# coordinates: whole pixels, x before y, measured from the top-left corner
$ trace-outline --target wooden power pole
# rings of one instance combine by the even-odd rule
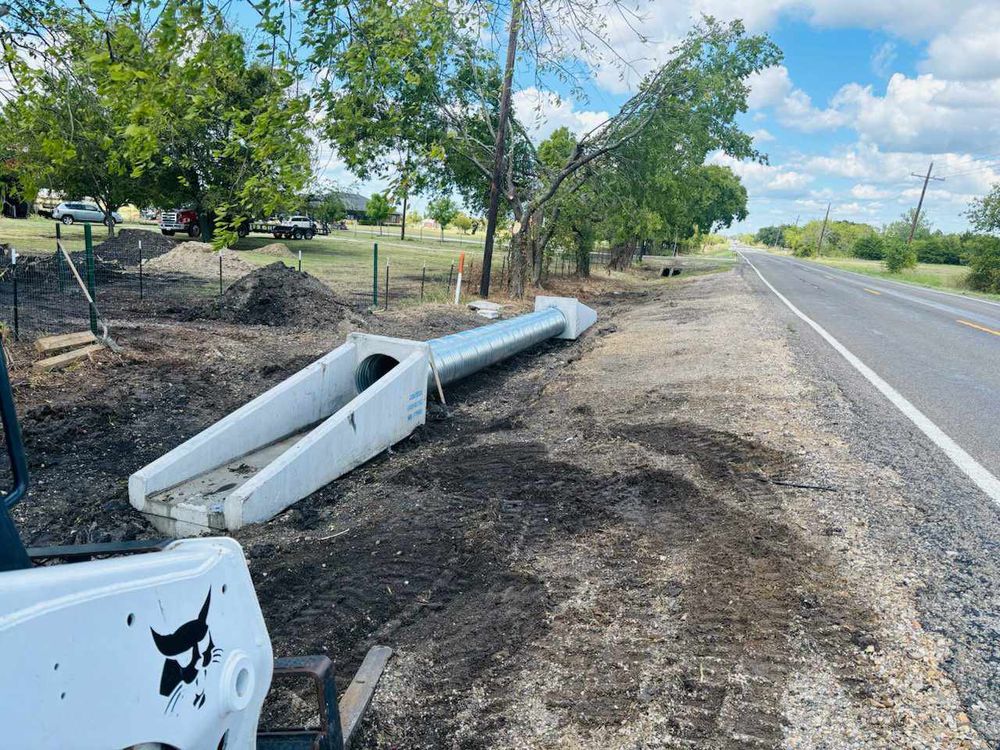
[[[817,250],[817,257],[821,256],[822,247],[825,236],[831,208],[832,204],[828,203],[828,206],[824,220]]]
[[[936,177],[932,177],[932,170],[935,163],[931,162],[928,170],[926,176],[911,172],[911,176],[924,179],[924,182],[916,210],[912,221],[911,228],[907,242],[907,247],[911,244],[914,237],[916,227],[918,223],[923,204],[930,180],[933,179],[937,181],[944,181],[944,178]]]

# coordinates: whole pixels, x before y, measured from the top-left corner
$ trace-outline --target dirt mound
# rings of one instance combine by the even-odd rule
[[[188,241],[180,244],[164,254],[152,259],[144,267],[155,272],[179,272],[199,276],[217,276],[219,272],[220,253],[215,251],[212,245],[207,243]],[[222,251],[222,272],[224,277],[237,278],[253,271],[255,267],[238,256],[234,251]]]
[[[284,243],[271,243],[264,246],[253,250],[253,252],[280,258],[291,258],[296,256]]]
[[[142,242],[142,259],[147,260],[163,255],[176,247],[177,241],[158,232],[133,229],[123,229],[118,231],[117,235],[102,242],[94,248],[96,255],[110,259],[118,259],[130,265],[138,263],[139,242]]]
[[[348,304],[340,300],[329,287],[307,273],[298,271],[280,262],[276,262],[256,270],[233,283],[211,307],[209,316],[235,323],[310,327],[336,324],[351,314]]]

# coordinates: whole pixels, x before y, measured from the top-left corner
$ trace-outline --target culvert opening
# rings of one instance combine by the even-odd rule
[[[355,372],[356,385],[359,393],[366,390],[399,364],[398,360],[388,355],[382,354],[374,354],[365,358],[358,366]]]
[[[665,267],[661,270],[660,277],[671,277],[679,275],[682,273],[682,269],[673,267]]]

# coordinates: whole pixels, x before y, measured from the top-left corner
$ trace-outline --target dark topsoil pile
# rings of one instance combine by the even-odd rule
[[[139,241],[142,243],[142,256],[144,260],[159,256],[171,250],[177,245],[178,241],[154,231],[133,229],[120,229],[115,237],[106,239],[95,247],[95,254],[101,257],[119,259],[133,259],[134,264],[138,262]]]
[[[199,317],[219,319],[234,323],[279,326],[317,327],[336,324],[347,318],[353,317],[349,305],[338,298],[330,288],[308,273],[298,271],[279,261],[256,270],[242,277],[226,289],[221,298],[200,312]]]
[[[124,273],[127,267],[139,265],[139,242],[142,242],[142,257],[145,261],[161,255],[176,247],[177,241],[155,232],[145,230],[121,229],[114,238],[109,238],[94,246],[95,269],[101,281],[110,276]],[[70,273],[62,256],[55,253],[47,253],[43,255],[18,255],[18,269],[19,277],[23,278],[41,275],[54,277],[58,272],[68,278]],[[86,258],[84,250],[76,250],[69,253],[78,271],[82,274],[86,266]],[[9,250],[3,250],[3,257],[9,260]]]

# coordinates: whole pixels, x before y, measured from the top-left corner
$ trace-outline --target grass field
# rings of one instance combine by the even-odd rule
[[[919,263],[916,268],[905,270],[897,274],[889,273],[882,262],[855,258],[839,257],[823,257],[819,258],[801,258],[799,259],[869,276],[952,292],[972,297],[994,300],[1000,300],[1000,295],[982,293],[970,290],[964,283],[969,269],[964,266]],[[776,254],[791,255],[786,251],[768,251]]]
[[[386,228],[382,237],[369,226],[336,232],[308,240],[282,242],[294,253],[302,252],[302,269],[320,278],[344,293],[371,294],[374,277],[374,244],[378,244],[379,296],[384,293],[386,264],[389,264],[390,292],[418,298],[421,281],[425,277],[425,300],[444,299],[447,295],[449,276],[453,277],[461,253],[465,253],[465,279],[478,283],[482,262],[482,247],[477,244],[438,240],[439,232],[425,232],[423,241],[419,241],[419,234],[410,234],[417,239],[398,240],[398,228]],[[0,219],[0,243],[12,245],[21,254],[54,253],[56,244],[55,221],[34,217],[26,220]],[[253,251],[276,241],[269,235],[253,235],[239,241],[234,248],[246,260],[256,265],[266,265],[280,259]],[[70,252],[84,249],[84,229],[82,224],[59,227],[64,245]],[[95,224],[92,229],[95,246],[107,238],[107,229]],[[506,247],[498,243],[495,254],[497,273],[502,269]],[[125,223],[118,229],[137,229],[156,232],[156,225]],[[288,265],[298,265],[295,258],[282,258]]]

